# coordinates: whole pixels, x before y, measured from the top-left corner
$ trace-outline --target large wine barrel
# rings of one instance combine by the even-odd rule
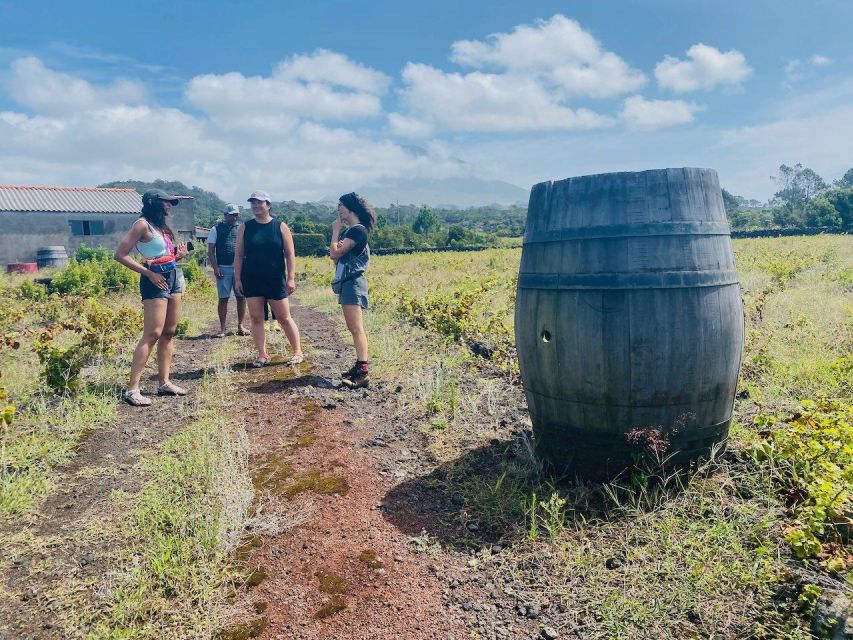
[[[39,268],[62,267],[66,265],[69,259],[66,250],[64,246],[48,246],[37,249],[37,261]]]
[[[743,347],[743,309],[730,236],[717,174],[714,170],[686,168],[593,175],[537,184],[531,191],[517,290],[515,329],[521,375],[532,419],[537,454],[559,472],[574,472],[586,476],[606,476],[621,471],[643,450],[665,447],[673,462],[693,461],[727,438]]]

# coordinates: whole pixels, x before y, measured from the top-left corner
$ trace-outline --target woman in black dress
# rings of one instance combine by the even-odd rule
[[[264,319],[264,308],[266,300],[286,335],[294,353],[287,364],[297,364],[303,361],[298,327],[291,316],[287,297],[295,291],[295,254],[292,236],[287,225],[273,218],[270,214],[271,200],[266,192],[254,191],[248,200],[255,219],[242,224],[238,231],[234,263],[235,289],[246,298],[251,321],[251,334],[258,352],[254,367],[262,367],[269,362],[266,346]]]

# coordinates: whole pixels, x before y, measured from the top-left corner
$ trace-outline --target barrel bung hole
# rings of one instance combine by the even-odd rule
[[[552,337],[550,332],[547,329],[542,331],[541,336],[543,343],[549,343]]]

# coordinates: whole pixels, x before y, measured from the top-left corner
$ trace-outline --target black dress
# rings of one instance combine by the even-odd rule
[[[275,219],[263,224],[253,219],[244,223],[243,244],[243,260],[241,274],[244,297],[261,297],[271,300],[280,300],[287,297],[285,282],[285,264],[281,231],[281,222]]]

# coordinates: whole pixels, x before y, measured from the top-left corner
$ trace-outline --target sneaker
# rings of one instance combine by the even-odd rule
[[[369,371],[358,369],[348,378],[344,378],[343,383],[346,386],[352,389],[367,387],[369,383]]]
[[[353,377],[358,371],[358,364],[352,366],[348,371],[341,372],[341,378],[345,380]]]

